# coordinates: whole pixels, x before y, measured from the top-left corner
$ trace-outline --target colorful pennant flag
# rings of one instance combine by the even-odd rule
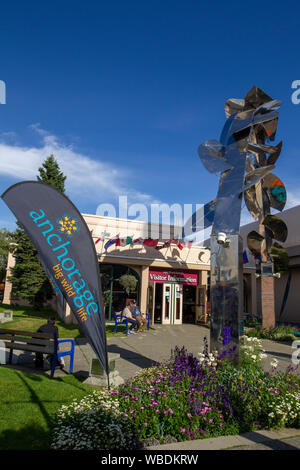
[[[120,238],[120,246],[122,246],[123,247],[128,245],[132,243],[133,237],[134,236],[128,236],[125,238]]]
[[[105,245],[104,244],[104,249],[106,250],[111,246],[117,243],[118,238],[119,240],[119,235],[118,235],[113,238],[107,241]]]
[[[244,250],[243,255],[243,264],[247,264],[249,261],[248,259],[246,250]]]
[[[191,241],[183,242],[182,241],[182,246],[184,247],[188,247],[186,248],[190,249],[193,243],[192,239]]]
[[[156,239],[154,240],[150,238],[151,239],[147,239],[143,241],[143,244],[149,247],[151,247],[156,248],[156,247],[158,243],[159,239]]]
[[[143,238],[139,238],[132,240],[131,244],[133,245],[138,244],[142,244],[144,240]]]

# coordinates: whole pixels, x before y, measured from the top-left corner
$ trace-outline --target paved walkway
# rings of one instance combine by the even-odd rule
[[[127,336],[121,333],[115,336],[109,337],[107,339],[108,352],[120,354],[120,358],[116,362],[116,368],[125,380],[135,375],[140,369],[150,367],[156,363],[170,358],[171,351],[175,346],[184,347],[190,352],[197,356],[199,352],[203,352],[204,344],[204,338],[206,337],[209,345],[209,329],[196,325],[184,324],[186,325],[166,326],[156,325],[147,332]],[[290,345],[263,340],[262,344],[268,356],[263,362],[265,370],[271,370],[270,362],[275,356],[278,360],[278,369],[285,371],[288,366],[292,364],[291,357],[293,351]],[[85,338],[78,338],[76,341],[74,367],[74,373],[85,375],[89,374],[91,357],[96,357],[89,344]],[[33,367],[34,355],[29,353],[19,352],[15,351],[14,362],[24,366]],[[69,357],[66,357],[66,370],[68,370],[68,365]],[[55,374],[57,376],[61,374],[58,369]]]
[[[108,352],[119,353],[121,358],[116,361],[116,368],[125,380],[135,375],[140,369],[150,367],[156,363],[170,358],[171,350],[177,346],[181,348],[183,346],[190,352],[197,356],[199,352],[203,352],[204,344],[204,338],[206,337],[209,345],[209,329],[196,325],[184,324],[186,325],[166,326],[156,326],[146,332],[127,336],[123,334],[119,336],[115,336],[107,338],[108,348]],[[283,343],[277,343],[267,340],[263,340],[262,343],[268,358],[263,360],[265,370],[271,370],[271,358],[276,358],[278,361],[278,368],[284,371],[291,364],[292,350],[291,346]],[[92,353],[90,346],[85,339],[78,339],[76,351],[75,371],[83,371],[86,366],[83,361],[89,361]]]
[[[271,431],[265,430],[263,431],[249,432],[242,435],[220,437],[189,441],[152,447],[147,448],[150,450],[159,451],[164,451],[169,450],[181,452],[187,451],[216,450],[300,450],[300,429],[283,429],[276,431]]]

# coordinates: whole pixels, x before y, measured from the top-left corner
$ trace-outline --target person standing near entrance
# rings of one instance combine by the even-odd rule
[[[132,315],[136,320],[138,324],[138,331],[143,332],[144,332],[147,325],[147,319],[142,315],[138,306],[137,305],[135,300],[132,300],[130,303],[130,310],[132,314]]]
[[[133,316],[129,308],[127,307],[125,307],[122,312],[122,315],[128,319],[128,323],[130,323],[131,324],[127,334],[136,334],[136,332],[134,330],[135,326],[137,325],[137,321]]]

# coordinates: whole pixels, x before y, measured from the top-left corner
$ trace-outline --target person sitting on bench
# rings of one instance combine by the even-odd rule
[[[135,300],[132,300],[130,303],[130,310],[132,314],[133,318],[135,318],[138,324],[138,332],[144,332],[146,327],[147,327],[147,320],[145,317],[140,311]]]
[[[48,320],[47,324],[42,325],[37,331],[37,333],[53,334],[54,335],[55,332],[58,339],[58,329],[56,325],[55,326],[56,321],[55,317],[51,316]],[[43,369],[44,364],[43,353],[41,352],[36,352],[36,359],[35,364],[36,368]],[[57,360],[59,368],[63,369],[64,365],[65,365],[62,357]],[[53,359],[53,355],[46,356],[49,361],[51,366]]]
[[[130,323],[131,324],[127,334],[132,334],[130,333],[136,334],[136,332],[134,330],[134,329],[137,324],[137,320],[133,317],[131,312],[129,308],[130,307],[125,307],[122,312],[122,315],[128,319],[128,323]]]

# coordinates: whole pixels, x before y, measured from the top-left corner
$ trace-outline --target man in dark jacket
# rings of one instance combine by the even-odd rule
[[[57,339],[58,337],[58,329],[56,325],[55,326],[56,320],[54,316],[48,318],[48,320],[47,324],[42,325],[37,331],[37,333],[52,334],[52,335],[56,334]],[[43,354],[42,352],[37,352],[36,355],[36,359],[35,364],[36,368],[40,368],[42,369],[44,365]],[[60,357],[57,362],[61,369],[63,368],[64,364],[64,363]],[[49,361],[51,365],[53,360],[53,355],[49,355],[47,358]]]

